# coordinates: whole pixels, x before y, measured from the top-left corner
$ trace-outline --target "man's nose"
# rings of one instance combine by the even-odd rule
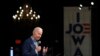
[[[38,36],[41,37],[41,35]]]

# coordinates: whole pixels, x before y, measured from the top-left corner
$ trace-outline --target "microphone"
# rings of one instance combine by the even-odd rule
[[[37,41],[37,44],[35,41],[35,44],[34,42],[35,46],[39,46],[41,43],[41,41]]]
[[[38,41],[38,45],[42,44],[41,43],[41,41]]]
[[[41,44],[41,41],[38,41],[39,44]]]
[[[39,46],[41,43],[41,41],[37,41],[37,44],[35,41],[34,45],[35,43],[35,47],[39,47],[37,48],[41,47]],[[37,54],[38,56],[38,51],[36,49],[35,51]]]

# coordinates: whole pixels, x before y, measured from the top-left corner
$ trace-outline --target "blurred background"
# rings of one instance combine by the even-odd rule
[[[25,39],[26,39],[31,36],[32,31],[35,26],[41,26],[44,30],[44,31],[41,41],[43,41],[43,45],[49,46],[50,47],[52,51],[50,52],[52,56],[63,56],[63,50],[64,52],[63,45],[63,7],[68,7],[66,6],[71,7],[76,6],[78,7],[81,3],[84,6],[88,6],[92,11],[92,12],[91,16],[92,15],[91,19],[92,25],[92,51],[93,56],[99,55],[98,54],[97,52],[98,48],[99,42],[98,38],[99,40],[99,34],[98,36],[99,32],[98,30],[99,28],[99,11],[98,13],[99,9],[98,4],[99,4],[97,0],[44,0],[46,1],[40,0],[7,0],[9,1],[4,0],[0,2],[0,8],[1,6],[0,13],[1,11],[0,15],[1,13],[0,20],[0,31],[1,35],[0,33],[1,39],[0,44],[1,44],[0,46],[1,56],[9,56],[9,50],[12,45],[16,51],[15,52],[16,56],[20,56],[21,54],[21,47]],[[21,20],[15,19],[13,18],[13,14],[14,16],[21,5],[22,7],[26,4],[28,3],[31,6],[33,11],[37,11],[35,12],[40,15],[40,19],[36,20],[27,19],[23,20],[19,19]],[[92,1],[94,2],[94,6],[91,7],[91,3]]]

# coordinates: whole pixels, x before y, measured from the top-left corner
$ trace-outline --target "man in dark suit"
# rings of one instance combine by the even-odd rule
[[[39,43],[36,41],[40,40],[41,37],[43,33],[43,29],[40,27],[35,27],[32,33],[32,36],[30,38],[26,39],[22,47],[22,55],[25,56],[45,56],[47,52],[48,48],[49,47],[43,47],[43,50],[40,45],[39,47]],[[41,50],[42,52],[43,53],[40,52]]]

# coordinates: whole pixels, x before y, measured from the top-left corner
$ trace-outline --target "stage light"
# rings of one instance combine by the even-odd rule
[[[35,20],[40,19],[40,15],[36,13],[38,12],[34,11],[33,11],[32,7],[28,4],[23,5],[25,6],[20,6],[18,10],[17,10],[15,15],[12,16],[14,20],[19,20],[26,19],[30,20],[37,19]]]
[[[28,8],[28,5],[26,5],[26,8]]]
[[[33,20],[33,17],[31,17],[31,20]]]
[[[20,20],[20,17],[18,17],[18,20]]]
[[[81,5],[80,3],[80,7],[83,7],[82,3]]]
[[[79,7],[77,8],[80,10],[83,8]]]
[[[18,9],[17,12],[18,13],[19,13]]]
[[[21,5],[19,8],[20,9],[22,9]]]
[[[94,2],[91,2],[91,5],[94,5]]]

